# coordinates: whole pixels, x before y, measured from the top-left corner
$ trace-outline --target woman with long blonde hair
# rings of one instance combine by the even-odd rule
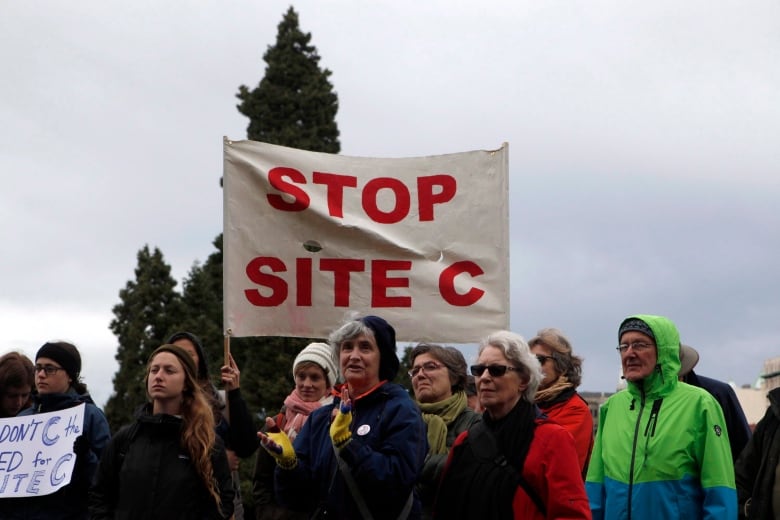
[[[101,458],[96,480],[90,494],[90,510],[93,519],[132,519],[143,518],[220,519],[229,518],[233,512],[233,487],[224,446],[215,433],[213,414],[207,398],[197,381],[195,365],[190,355],[179,346],[166,344],[155,350],[148,362],[145,382],[150,401],[140,410],[135,422],[122,428],[112,440]]]

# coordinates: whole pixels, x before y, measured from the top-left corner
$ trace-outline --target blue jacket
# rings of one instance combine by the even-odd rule
[[[727,383],[699,375],[692,371],[682,380],[690,385],[702,388],[711,394],[718,401],[723,411],[729,438],[733,461],[735,462],[748,442],[752,434],[746,418],[733,388]]]
[[[110,438],[110,429],[104,414],[94,403],[88,394],[79,394],[71,387],[68,392],[63,394],[45,394],[37,396],[33,407],[23,410],[18,416],[32,415],[66,409],[85,403],[83,435],[77,438],[74,447],[76,458],[71,483],[61,488],[52,494],[43,496],[3,499],[0,516],[4,519],[23,520],[41,519],[48,520],[55,518],[79,520],[88,518],[87,499],[89,487],[92,483],[100,457]]]
[[[426,430],[420,411],[405,389],[394,383],[384,383],[371,392],[353,400],[352,440],[341,449],[340,455],[349,467],[365,501],[376,520],[398,518],[420,475],[428,449]],[[347,520],[361,517],[350,491],[340,473],[329,431],[333,414],[340,402],[337,398],[332,405],[327,405],[313,412],[294,441],[294,448],[299,462],[293,470],[276,469],[275,480],[278,501],[291,509],[309,511],[326,508],[329,517]],[[412,511],[407,518],[419,518],[421,511],[419,500],[415,493]]]

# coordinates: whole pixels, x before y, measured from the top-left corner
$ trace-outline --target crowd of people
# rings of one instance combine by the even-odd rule
[[[663,316],[631,315],[619,324],[617,350],[626,386],[601,405],[595,433],[592,411],[578,392],[584,363],[562,330],[543,328],[529,342],[511,331],[495,331],[480,342],[475,363],[469,367],[459,349],[428,343],[416,344],[409,354],[410,389],[395,383],[400,369],[395,328],[380,316],[355,316],[336,328],[326,342],[309,343],[296,357],[290,369],[294,386],[277,413],[258,431],[240,391],[240,370],[231,355],[219,371],[220,388],[214,385],[200,338],[188,331],[174,334],[147,359],[144,382],[148,402],[140,403],[133,421],[111,435],[105,415],[93,402],[82,379],[80,353],[72,343],[51,340],[40,347],[33,361],[16,351],[0,356],[0,421],[84,406],[84,420],[71,450],[75,461],[68,482],[52,493],[0,498],[0,519],[244,519],[238,461],[256,455],[251,491],[257,520],[310,518],[354,519],[459,518],[532,519],[775,519],[780,517],[780,388],[769,393],[770,408],[752,433],[730,386],[693,372],[700,354],[682,342],[675,323]]]

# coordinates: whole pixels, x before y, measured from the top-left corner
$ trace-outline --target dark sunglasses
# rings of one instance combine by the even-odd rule
[[[491,364],[491,365],[478,364],[470,366],[470,371],[473,376],[478,377],[482,375],[486,368],[491,377],[500,377],[506,374],[507,370],[514,371],[520,371],[520,369],[512,366]]]

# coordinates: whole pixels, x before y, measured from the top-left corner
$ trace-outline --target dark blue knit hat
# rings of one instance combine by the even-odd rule
[[[360,321],[373,331],[375,340],[380,352],[380,363],[379,376],[381,380],[385,380],[392,381],[397,375],[400,365],[396,350],[396,338],[394,328],[381,317],[369,315],[362,318]]]
[[[655,340],[654,333],[648,324],[642,320],[638,318],[631,317],[624,320],[619,328],[618,341],[620,341],[624,333],[630,331],[636,331],[644,334]]]

